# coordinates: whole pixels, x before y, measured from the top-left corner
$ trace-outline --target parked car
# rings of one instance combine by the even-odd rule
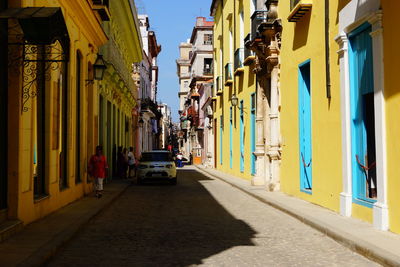
[[[155,151],[143,152],[141,157],[139,161],[137,172],[137,180],[139,185],[146,181],[151,181],[166,180],[173,184],[177,184],[177,174],[176,167],[172,153],[168,151],[162,150],[153,150]]]

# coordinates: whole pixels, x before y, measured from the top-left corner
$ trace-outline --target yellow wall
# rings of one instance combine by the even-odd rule
[[[25,224],[36,220],[83,196],[91,191],[92,184],[88,184],[86,180],[87,175],[86,170],[88,158],[94,151],[88,151],[88,144],[96,143],[97,128],[88,126],[88,107],[97,107],[98,103],[95,98],[88,99],[89,89],[93,90],[90,94],[97,96],[97,86],[89,86],[85,81],[88,77],[88,62],[94,63],[98,49],[107,39],[100,25],[87,2],[78,0],[57,2],[59,1],[31,0],[33,1],[10,1],[10,7],[44,6],[61,7],[63,12],[70,39],[70,46],[68,68],[68,80],[69,108],[70,112],[67,125],[68,131],[68,187],[60,191],[59,182],[59,156],[61,149],[61,140],[59,146],[52,146],[53,139],[62,138],[51,132],[57,121],[57,117],[54,113],[57,107],[55,94],[59,77],[59,70],[52,71],[51,78],[47,83],[46,90],[46,113],[45,118],[47,131],[46,136],[46,194],[45,198],[34,200],[33,184],[34,168],[33,158],[35,141],[36,113],[36,104],[37,98],[33,97],[27,102],[28,112],[21,112],[21,101],[19,92],[22,88],[21,84],[17,82],[20,78],[13,73],[9,77],[14,88],[10,88],[9,102],[16,104],[9,107],[9,129],[10,141],[13,145],[9,153],[9,157],[13,163],[9,165],[9,175],[11,183],[9,189],[9,217],[21,219]],[[78,50],[82,56],[81,80],[80,84],[81,92],[81,140],[88,140],[81,143],[79,154],[81,158],[81,182],[75,185],[75,170],[76,140],[75,136],[76,128],[76,54]],[[91,112],[94,116],[98,116],[98,109],[94,108]]]
[[[400,95],[399,84],[398,80],[400,56],[398,49],[398,45],[400,42],[400,36],[398,26],[398,16],[397,11],[400,7],[400,2],[387,0],[382,0],[384,37],[384,66],[385,74],[384,81],[385,85],[387,136],[387,175],[389,219],[389,227],[392,232],[400,233],[400,196],[399,192],[400,184],[400,170],[399,166],[400,152],[400,128],[399,119]]]
[[[281,190],[286,193],[309,201],[338,212],[340,206],[339,195],[342,190],[341,127],[340,116],[340,87],[339,83],[338,46],[334,40],[338,32],[337,18],[338,6],[337,1],[331,1],[330,26],[330,52],[331,92],[332,96],[330,100],[326,97],[324,22],[325,18],[324,13],[324,1],[313,1],[312,10],[296,23],[287,21],[290,12],[290,1],[279,1],[279,15],[282,19],[283,29],[282,37],[281,58],[280,92],[281,96],[281,132],[283,143],[281,171]],[[312,194],[305,193],[300,191],[299,122],[298,115],[298,65],[308,60],[311,60],[311,92],[312,148]]]
[[[223,94],[217,96],[216,104],[216,108],[213,119],[217,119],[217,125],[214,125],[217,129],[216,145],[217,149],[216,159],[217,165],[217,169],[240,177],[249,180],[251,179],[250,159],[251,155],[250,118],[250,112],[251,94],[255,92],[255,76],[252,71],[251,66],[244,66],[244,72],[239,75],[233,77],[233,84],[229,86],[224,86],[225,77],[222,82],[223,88]],[[240,2],[232,0],[225,0],[222,9],[221,0],[215,15],[214,36],[214,58],[216,62],[214,69],[214,76],[224,76],[224,70],[225,66],[228,62],[232,63],[232,68],[234,61],[234,53],[237,48],[243,48],[242,39],[240,35],[240,20],[239,15],[241,10],[243,10],[244,18],[244,33],[243,38],[249,33],[251,28],[250,11],[250,0],[244,0],[241,5]],[[239,106],[242,99],[244,104],[244,159],[244,172],[240,172],[240,111]],[[231,97],[234,92],[238,98],[238,106],[233,109],[233,131],[232,135],[233,145],[232,168],[230,168],[230,117]],[[224,118],[223,137],[223,165],[220,164],[220,117],[222,114]],[[234,46],[230,48],[229,30],[232,29]],[[220,66],[220,49],[222,46],[223,58],[222,69]]]

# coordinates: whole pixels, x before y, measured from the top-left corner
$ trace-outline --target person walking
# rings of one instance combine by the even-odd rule
[[[94,176],[94,186],[96,194],[96,197],[100,198],[102,197],[103,189],[103,181],[105,177],[106,179],[106,174],[108,169],[108,165],[106,159],[106,158],[102,153],[102,146],[97,146],[96,149],[96,153],[90,158],[88,167],[89,173],[93,178]]]
[[[133,151],[134,151],[133,147],[130,147],[128,154],[128,178],[132,178],[132,177],[136,176],[136,162],[135,157]],[[134,175],[131,175],[132,171],[134,172]]]

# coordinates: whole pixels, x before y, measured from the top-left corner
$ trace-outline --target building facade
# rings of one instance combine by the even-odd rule
[[[92,126],[94,116],[98,116],[97,101],[98,85],[93,78],[93,67],[101,46],[108,40],[101,24],[103,20],[108,20],[109,7],[101,3],[97,4],[92,1],[50,1],[38,0],[27,3],[19,1],[2,1],[2,10],[0,14],[3,29],[2,34],[2,82],[3,103],[4,129],[3,135],[7,143],[3,143],[2,156],[7,159],[2,167],[2,179],[7,179],[6,183],[1,183],[1,220],[17,220],[28,223],[43,217],[92,191],[92,185],[87,178],[87,160],[93,153],[93,145],[97,144],[98,128]]]
[[[133,1],[129,2],[125,1],[112,1],[110,4],[110,12],[119,15],[110,18],[110,21],[104,22],[103,27],[110,40],[100,49],[107,66],[103,79],[100,83],[100,95],[98,104],[99,108],[99,118],[95,118],[93,121],[99,120],[99,143],[103,146],[104,152],[109,160],[109,171],[114,177],[118,176],[117,159],[117,154],[118,148],[127,148],[136,146],[134,125],[138,118],[136,111],[137,105],[137,93],[138,89],[132,77],[132,65],[141,61],[142,57],[142,46],[137,12]]]
[[[257,158],[255,154],[256,150],[257,88],[257,79],[253,71],[256,57],[245,46],[245,37],[251,33],[252,29],[251,18],[256,9],[252,1],[243,1],[239,2],[231,0],[225,1],[214,0],[211,7],[211,14],[214,18],[214,78],[213,115],[212,127],[214,131],[214,164],[218,170],[235,175],[253,182],[257,173],[256,162]],[[264,181],[264,175],[260,174],[260,180]]]
[[[141,105],[140,110],[140,120],[142,121],[139,138],[141,146],[139,153],[143,151],[147,151],[158,148],[159,142],[159,122],[161,115],[158,110],[158,107],[156,99],[157,94],[158,72],[157,57],[161,50],[161,45],[158,44],[155,32],[150,30],[150,25],[148,15],[139,15],[140,28],[143,44],[143,59],[140,65],[139,71],[140,75],[140,82],[139,97]]]
[[[183,42],[180,46],[181,58],[177,60],[178,74],[180,82],[180,90],[179,95],[181,104],[183,102],[182,110],[180,110],[180,116],[182,132],[182,152],[188,158],[191,153],[194,164],[202,164],[205,157],[204,142],[204,126],[200,122],[200,118],[201,108],[200,103],[201,93],[205,93],[204,90],[211,90],[211,87],[202,87],[204,83],[210,82],[213,76],[213,21],[208,21],[203,17],[197,17],[195,26],[193,29],[189,44]]]

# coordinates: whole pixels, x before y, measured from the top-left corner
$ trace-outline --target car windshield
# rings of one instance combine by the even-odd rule
[[[143,153],[141,159],[141,161],[173,161],[172,154],[170,153],[161,153],[163,152],[156,153],[158,152],[153,152],[151,153]]]

